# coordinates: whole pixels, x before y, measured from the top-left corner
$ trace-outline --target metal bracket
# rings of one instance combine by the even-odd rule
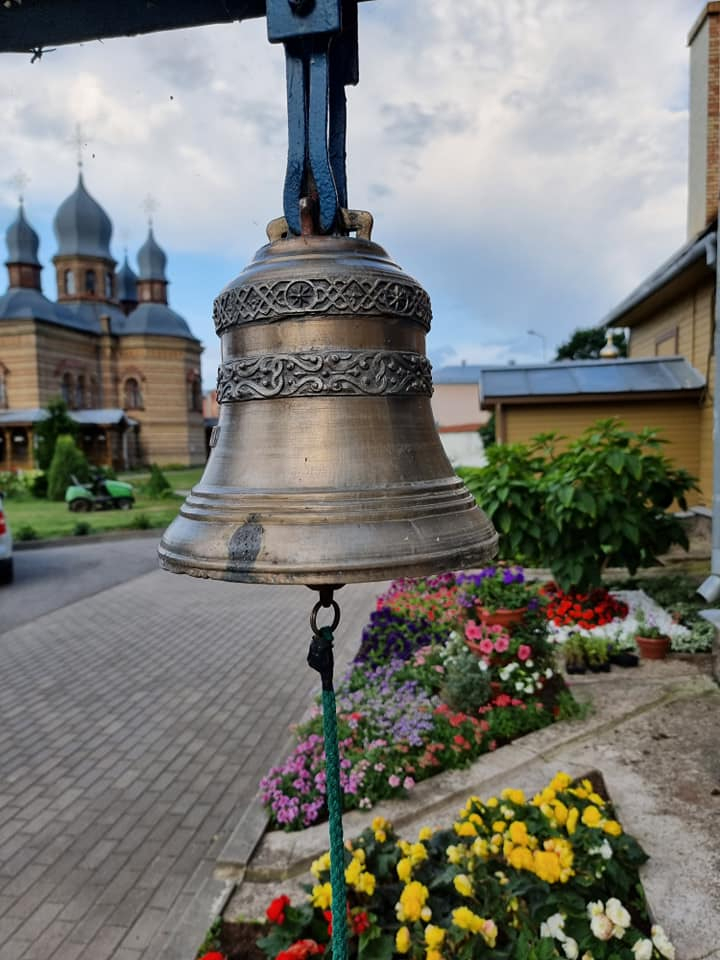
[[[284,212],[290,231],[297,235],[303,233],[300,199],[310,196],[317,197],[317,227],[321,233],[328,233],[338,226],[338,209],[347,206],[346,161],[346,106],[344,86],[358,81],[357,34],[357,0],[267,0],[268,39],[273,43],[284,42],[286,55],[288,116],[288,160],[283,196]]]

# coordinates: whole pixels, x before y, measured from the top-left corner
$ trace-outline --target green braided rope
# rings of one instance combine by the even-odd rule
[[[337,729],[336,704],[334,689],[322,689],[323,721],[326,767],[326,795],[329,817],[330,852],[331,859],[332,917],[332,960],[347,960],[347,898],[345,876],[342,812],[342,794],[340,782],[340,764]],[[322,627],[320,633],[328,633],[332,644],[332,634],[328,627]]]

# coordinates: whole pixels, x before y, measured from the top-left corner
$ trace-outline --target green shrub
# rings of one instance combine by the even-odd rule
[[[149,479],[143,488],[146,495],[152,498],[160,498],[172,493],[172,488],[164,474],[157,464],[152,464]]]
[[[489,676],[480,669],[480,660],[466,648],[458,651],[454,656],[448,658],[445,663],[446,677],[441,693],[445,702],[454,710],[474,715],[479,708],[485,706],[491,698],[491,689]]]
[[[62,435],[57,438],[55,450],[48,474],[48,496],[50,500],[60,501],[64,499],[66,489],[73,482],[72,477],[74,476],[82,482],[88,478],[89,468],[86,457],[76,445],[73,437],[69,435]]]
[[[0,491],[8,498],[18,498],[27,493],[27,488],[22,475],[13,471],[0,471]]]
[[[146,513],[139,513],[134,516],[130,526],[134,529],[146,530],[152,528],[152,522]]]
[[[675,501],[682,510],[686,508],[685,494],[696,487],[694,478],[686,471],[676,467],[661,453],[663,441],[654,430],[646,429],[638,433],[622,429],[615,419],[597,422],[563,450],[556,451],[557,435],[538,435],[530,444],[496,445],[487,450],[488,466],[481,468],[463,468],[459,472],[501,535],[500,556],[527,564],[549,567],[562,590],[588,590],[601,585],[603,566],[626,566],[633,574],[639,567],[651,565],[674,544],[688,545],[682,523],[666,512]]]
[[[69,415],[67,406],[63,400],[58,399],[48,403],[46,409],[48,416],[36,424],[35,433],[37,444],[36,452],[37,464],[41,470],[47,471],[51,464],[55,451],[56,444],[59,437],[68,435],[76,438],[79,429],[78,424]]]
[[[76,523],[73,529],[73,536],[86,536],[91,533],[92,529],[91,525],[89,522],[81,520]]]
[[[47,473],[39,473],[33,480],[31,488],[32,496],[39,499],[47,499],[48,483]]]
[[[38,540],[39,536],[35,528],[30,524],[21,524],[14,532],[14,536],[16,540],[25,542],[30,541]]]

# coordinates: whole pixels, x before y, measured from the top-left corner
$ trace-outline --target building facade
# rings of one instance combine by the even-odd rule
[[[75,191],[59,206],[53,224],[58,248],[52,260],[57,286],[57,300],[50,300],[42,291],[38,236],[28,222],[21,202],[16,219],[6,231],[9,288],[0,298],[0,471],[34,467],[34,432],[50,401],[62,397],[79,426],[79,440],[91,462],[124,469],[149,463],[199,464],[205,461],[205,448],[200,367],[201,346],[184,319],[167,305],[166,257],[150,229],[138,256],[139,273],[135,275],[126,258],[119,268],[110,251],[112,224],[107,214],[86,189],[81,172]]]

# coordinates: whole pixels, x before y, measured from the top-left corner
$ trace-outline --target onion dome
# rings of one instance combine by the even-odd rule
[[[140,270],[139,276],[140,280],[149,280],[166,281],[165,271],[167,260],[165,253],[155,240],[151,225],[148,231],[148,237],[139,250],[137,257]]]
[[[6,231],[6,240],[8,252],[7,264],[23,264],[41,267],[37,255],[39,244],[39,238],[37,234],[25,218],[23,205],[21,201],[16,218]]]
[[[141,334],[159,336],[172,336],[192,340],[196,339],[193,335],[185,319],[165,304],[157,303],[142,303],[130,313],[125,321],[117,327],[117,332],[121,335]]]
[[[112,259],[109,247],[112,233],[112,224],[109,217],[102,208],[87,191],[80,172],[76,190],[62,202],[56,213],[53,224],[58,246],[57,255],[82,255]]]
[[[138,277],[128,263],[127,254],[125,254],[124,261],[120,268],[116,272],[116,292],[117,300],[121,302],[137,303],[138,299],[137,286]]]

